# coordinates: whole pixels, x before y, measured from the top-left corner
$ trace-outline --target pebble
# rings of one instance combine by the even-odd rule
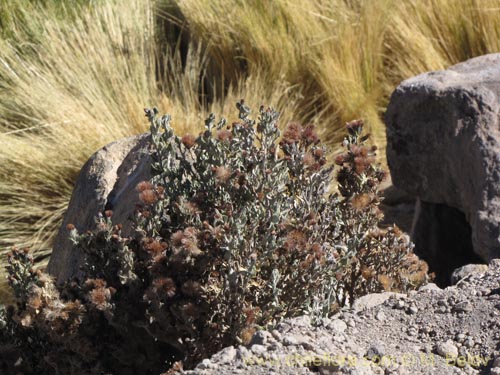
[[[298,339],[295,336],[291,335],[285,335],[283,339],[283,344],[286,346],[298,345],[299,343]]]
[[[467,312],[472,311],[472,305],[467,301],[462,301],[464,302],[460,302],[454,305],[453,310],[455,312]]]
[[[463,342],[464,339],[465,341],[466,335],[462,333],[460,333],[455,336],[455,340],[459,342]]]
[[[256,344],[260,345],[264,345],[267,344],[268,340],[271,336],[271,334],[270,333],[266,331],[260,330],[261,331],[257,331],[253,336],[251,340],[250,345]]]
[[[384,355],[384,349],[378,344],[374,345],[372,345],[368,350],[365,355],[367,358],[372,359],[372,358],[377,356],[380,357]]]
[[[412,336],[416,336],[418,333],[418,328],[414,326],[413,326],[409,328],[407,332],[408,334],[408,335]]]
[[[376,319],[379,321],[384,321],[386,317],[383,311],[378,311],[376,315]]]
[[[340,343],[345,341],[346,339],[344,335],[342,334],[338,334],[340,335],[335,335],[333,338],[333,339],[335,342],[339,342]]]
[[[398,300],[395,305],[395,308],[399,309],[403,309],[405,306],[406,305],[404,301],[400,300]]]
[[[418,289],[419,292],[440,292],[444,291],[440,288],[434,283],[429,283],[423,286]]]
[[[446,357],[447,355],[456,356],[458,355],[458,350],[452,340],[448,340],[445,342],[439,342],[436,346],[436,352],[443,357]]]
[[[212,368],[214,366],[211,362],[210,359],[203,359],[202,362],[197,365],[197,369],[199,369],[203,370]]]
[[[493,367],[495,368],[491,368],[490,373],[490,375],[500,375],[500,367]]]
[[[272,336],[278,341],[281,341],[282,340],[282,336],[280,332],[277,330],[275,329],[271,331]]]
[[[475,343],[473,339],[471,338],[469,338],[465,340],[463,344],[465,347],[470,348],[474,347]]]
[[[443,314],[447,312],[447,308],[444,306],[440,306],[434,311],[437,313],[441,313]]]
[[[347,324],[342,320],[338,319],[334,319],[328,324],[328,328],[335,332],[336,333],[343,333],[347,328]]]
[[[416,306],[411,306],[409,309],[410,314],[417,314],[419,310],[418,309]]]
[[[250,351],[251,349],[252,353],[257,354],[255,355],[260,355],[266,352],[267,352],[267,347],[263,345],[255,344],[253,346],[252,344]]]
[[[215,362],[224,363],[228,363],[234,360],[237,354],[237,350],[232,346],[230,346],[225,348],[214,356],[213,358]]]
[[[251,355],[250,351],[245,347],[243,346],[239,346],[237,350],[237,358],[243,360]]]

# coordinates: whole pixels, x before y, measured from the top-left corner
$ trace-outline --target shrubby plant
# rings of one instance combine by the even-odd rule
[[[408,237],[395,227],[380,229],[378,225],[382,217],[378,187],[385,175],[375,164],[375,147],[366,146],[367,136],[362,136],[362,121],[348,123],[348,135],[344,141],[345,152],[334,160],[340,167],[337,177],[338,192],[327,191],[332,184],[333,168],[326,160],[327,151],[318,138],[312,125],[289,124],[281,135],[278,126],[279,113],[270,108],[260,107],[258,121],[250,119],[250,109],[242,101],[237,104],[240,119],[231,124],[212,115],[205,122],[206,130],[199,135],[176,136],[170,126],[170,116],[158,118],[156,109],[146,109],[151,128],[152,163],[153,179],[139,183],[137,189],[142,205],[137,211],[134,236],[122,237],[120,224],[114,226],[111,210],[99,215],[97,231],[79,234],[71,224],[68,229],[77,249],[86,254],[82,280],[72,280],[57,288],[50,276],[32,269],[30,254],[15,249],[9,260],[9,279],[18,301],[16,306],[0,310],[0,354],[7,372],[86,374],[108,373],[155,374],[173,371],[183,365],[187,368],[225,346],[249,342],[256,328],[275,324],[284,317],[307,314],[316,319],[327,316],[366,293],[384,290],[408,290],[427,281],[426,265],[414,256]]]

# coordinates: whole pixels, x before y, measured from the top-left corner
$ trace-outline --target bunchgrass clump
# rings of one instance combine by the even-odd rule
[[[247,105],[240,100],[238,121],[229,124],[211,114],[205,122],[205,131],[197,135],[175,136],[168,114],[158,119],[156,109],[146,109],[151,131],[152,180],[138,183],[137,189],[142,205],[137,211],[134,236],[122,237],[120,223],[113,223],[111,210],[99,215],[97,230],[81,234],[71,225],[69,233],[77,249],[85,254],[82,279],[69,280],[58,289],[48,275],[34,271],[28,254],[14,250],[8,271],[17,299],[17,306],[0,311],[0,352],[5,370],[44,374],[159,373],[181,364],[188,369],[225,346],[248,343],[256,329],[274,325],[285,317],[309,314],[315,321],[334,312],[363,294],[385,290],[406,291],[427,281],[426,266],[413,255],[409,238],[397,228],[379,229],[381,219],[379,185],[386,175],[375,164],[375,148],[365,145],[368,137],[362,135],[363,122],[349,122],[343,145],[347,151],[335,159],[341,167],[337,174],[338,192],[328,192],[333,176],[333,166],[327,163],[327,149],[318,138],[313,125],[288,124],[281,135],[278,124],[279,114],[274,109],[261,107],[257,121],[252,119]]]

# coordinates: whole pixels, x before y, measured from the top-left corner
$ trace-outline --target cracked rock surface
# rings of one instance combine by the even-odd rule
[[[200,374],[347,374],[358,375],[385,374],[500,374],[500,259],[494,259],[484,272],[470,273],[451,287],[441,289],[431,283],[407,295],[392,293],[374,294],[363,297],[351,308],[343,310],[335,316],[324,320],[318,325],[312,325],[307,315],[285,320],[269,330],[258,331],[248,346],[229,347],[204,360],[193,370],[182,372],[191,375]]]

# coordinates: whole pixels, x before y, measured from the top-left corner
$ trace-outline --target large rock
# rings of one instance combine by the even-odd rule
[[[454,269],[464,264],[485,261],[500,257],[500,87],[500,54],[491,54],[472,59],[453,66],[446,70],[422,74],[402,82],[392,95],[385,117],[387,128],[387,157],[394,185],[417,197],[421,201],[415,218],[414,237],[416,249],[440,275],[443,282],[449,277]]]
[[[109,209],[113,211],[113,222],[123,224],[122,232],[125,236],[130,235],[133,229],[129,219],[133,216],[135,207],[139,202],[138,194],[135,188],[139,182],[150,179],[150,169],[151,161],[149,151],[151,139],[149,133],[123,139],[107,145],[92,155],[83,167],[77,180],[62,226],[57,235],[47,270],[61,282],[78,274],[82,259],[82,254],[77,253],[73,248],[68,236],[67,224],[73,224],[80,232],[95,229],[95,216]]]

